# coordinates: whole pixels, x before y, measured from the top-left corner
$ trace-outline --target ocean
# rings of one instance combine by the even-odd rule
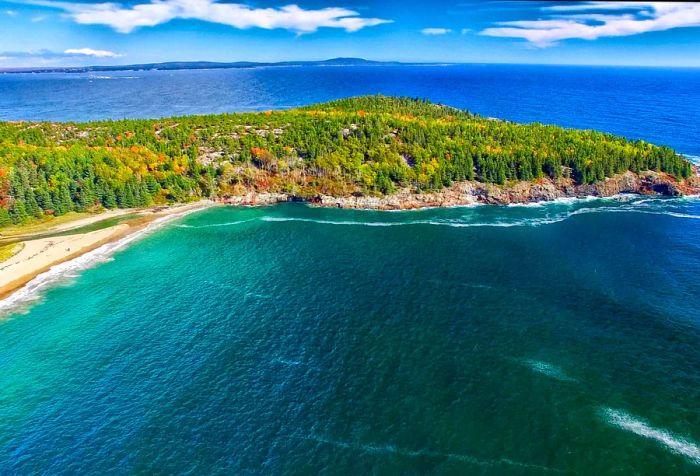
[[[298,203],[259,208],[214,207],[161,225],[122,245],[107,247],[51,272],[0,306],[0,474],[478,474],[483,475],[598,474],[691,475],[700,473],[700,200],[696,198],[620,197],[564,201],[524,206],[480,206],[400,212],[317,209]],[[0,117],[10,119],[83,120],[291,107],[341,96],[376,92],[424,97],[489,116],[598,129],[669,145],[692,157],[700,152],[700,70],[477,66],[433,67],[266,68],[253,70],[112,73],[101,79],[87,75],[0,75]]]

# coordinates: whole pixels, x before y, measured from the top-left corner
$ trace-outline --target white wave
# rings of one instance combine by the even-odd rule
[[[369,222],[347,221],[343,221],[323,220],[302,218],[288,217],[274,217],[266,216],[259,218],[263,221],[268,222],[305,222],[321,224],[336,225],[365,226],[397,226],[411,224],[415,222]]]
[[[526,360],[521,362],[535,372],[561,381],[568,382],[576,381],[575,379],[567,375],[561,368],[546,362],[535,360]]]
[[[695,215],[687,214],[672,212],[667,212],[663,214],[665,214],[669,216],[680,218],[699,219],[700,219],[700,216]]]
[[[688,154],[684,154],[684,157],[692,163],[698,165],[700,165],[700,156],[692,155]]]
[[[639,436],[657,441],[672,452],[686,457],[696,464],[700,464],[700,447],[689,439],[676,436],[666,430],[654,428],[644,421],[636,418],[629,414],[621,410],[606,408],[604,412],[606,418],[609,423],[620,428],[631,432]]]
[[[217,227],[233,226],[253,221],[255,219],[249,219],[247,220],[232,221],[230,222],[218,223],[203,225],[176,224],[175,227],[183,228],[198,229]]]
[[[543,207],[561,205],[571,206],[576,204],[594,201],[599,201],[615,199],[612,197],[585,196],[587,197],[562,197],[552,200],[546,200],[523,203],[514,203],[505,205],[512,208],[523,207],[529,208],[534,207]]]
[[[0,301],[0,313],[5,314],[20,310],[23,306],[36,301],[40,298],[40,291],[53,284],[65,282],[78,276],[81,272],[98,264],[110,261],[113,254],[135,241],[151,233],[165,224],[175,219],[183,217],[200,209],[193,209],[158,218],[143,229],[128,235],[121,239],[114,242],[105,244],[93,250],[83,254],[73,259],[53,266],[47,271],[37,276],[11,295]]]
[[[455,227],[459,228],[468,227],[506,227],[529,226],[538,226],[544,224],[550,224],[562,221],[567,217],[526,219],[509,222],[463,222],[451,220],[418,220],[398,222],[377,222],[320,220],[315,219],[288,217],[262,217],[261,220],[267,222],[307,222],[321,224],[347,226],[362,226],[377,227],[400,226],[426,225]]]
[[[464,462],[484,467],[505,466],[517,467],[534,470],[541,472],[565,473],[565,471],[559,469],[541,465],[516,461],[508,458],[490,459],[483,459],[467,454],[437,452],[425,449],[419,450],[409,450],[396,447],[392,445],[377,445],[353,443],[340,440],[325,438],[314,435],[310,435],[301,439],[303,439],[347,449],[373,454],[388,454],[414,458],[419,457],[427,457],[452,460]]]
[[[577,215],[581,215],[593,213],[631,213],[651,215],[668,216],[678,218],[700,219],[700,216],[696,215],[676,212],[669,210],[664,210],[663,208],[655,209],[651,209],[647,206],[637,207],[638,208],[630,207],[610,207],[588,208],[584,208],[572,211],[566,218]]]

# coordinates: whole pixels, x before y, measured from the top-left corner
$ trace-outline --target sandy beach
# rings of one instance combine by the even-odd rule
[[[64,232],[74,228],[78,228],[107,219],[131,213],[140,213],[140,217],[117,225],[89,232],[42,238],[30,239],[21,242],[22,247],[19,252],[0,264],[0,299],[4,299],[36,277],[56,265],[76,258],[101,246],[124,238],[145,228],[149,225],[164,218],[174,218],[212,205],[211,201],[203,201],[192,204],[174,206],[165,208],[161,207],[141,210],[118,210],[83,218],[51,228],[50,232]]]

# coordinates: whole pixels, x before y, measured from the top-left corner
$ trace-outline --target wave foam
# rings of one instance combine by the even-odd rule
[[[83,271],[101,263],[108,262],[115,253],[135,241],[151,233],[165,224],[177,218],[183,217],[201,209],[193,209],[158,218],[142,229],[114,242],[107,243],[91,251],[85,253],[73,259],[53,266],[47,271],[37,276],[11,295],[0,301],[0,314],[7,314],[18,311],[28,304],[37,301],[40,297],[40,292],[49,286],[75,278]]]
[[[700,165],[700,156],[692,155],[688,154],[684,154],[684,157],[692,163],[696,165]]]
[[[181,228],[200,229],[216,227],[220,227],[233,226],[249,222],[255,219],[249,219],[247,220],[243,220],[227,222],[210,224],[204,225],[198,225],[178,224],[173,226]]]
[[[526,360],[522,362],[534,372],[565,382],[571,382],[576,380],[568,375],[561,368],[546,362],[535,360]]]
[[[606,408],[604,413],[608,423],[633,433],[639,436],[657,441],[672,452],[686,457],[696,464],[700,464],[700,447],[689,439],[676,436],[666,430],[654,428],[644,421],[636,418],[624,411]]]
[[[377,221],[373,222],[340,220],[326,220],[302,218],[290,217],[266,217],[260,217],[260,220],[267,222],[305,222],[321,224],[345,226],[361,226],[378,227],[401,226],[426,225],[439,226],[445,226],[461,228],[466,227],[505,227],[528,226],[538,226],[544,224],[549,224],[563,221],[567,217],[551,218],[540,218],[517,220],[509,222],[466,222],[443,220],[417,220],[397,222],[381,222]]]

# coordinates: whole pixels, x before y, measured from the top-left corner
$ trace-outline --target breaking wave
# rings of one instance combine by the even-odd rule
[[[378,227],[405,226],[443,226],[459,228],[478,227],[535,227],[558,223],[575,216],[597,213],[634,213],[664,216],[683,219],[700,219],[700,210],[697,197],[665,198],[648,198],[626,195],[604,198],[590,197],[582,199],[568,198],[550,202],[540,202],[529,204],[517,204],[504,207],[458,207],[440,210],[437,214],[430,209],[414,210],[409,212],[417,215],[401,214],[387,214],[384,219],[374,219],[370,220],[352,219],[312,218],[301,216],[263,216],[258,219],[264,222],[304,222],[328,225]],[[353,211],[355,215],[371,213],[375,216],[383,212]]]
[[[608,423],[642,437],[656,441],[672,452],[687,457],[694,463],[700,465],[700,446],[688,439],[674,435],[669,431],[652,427],[648,423],[629,414],[621,410],[606,408],[603,412]]]
[[[47,271],[40,274],[9,296],[0,301],[0,316],[23,310],[30,304],[39,300],[41,296],[41,291],[52,285],[67,281],[78,276],[80,272],[90,268],[98,264],[110,261],[115,253],[132,243],[150,234],[172,220],[183,217],[200,209],[193,209],[159,218],[155,220],[146,227],[111,243],[107,243],[91,251],[85,253],[73,259],[53,266]]]

